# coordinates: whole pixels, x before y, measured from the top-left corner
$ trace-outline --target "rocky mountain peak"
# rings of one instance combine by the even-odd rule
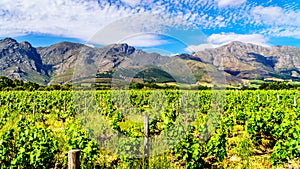
[[[18,42],[14,39],[12,38],[6,38],[1,40],[0,39],[0,43],[16,43]]]
[[[110,46],[110,48],[107,53],[109,54],[120,55],[124,56],[129,55],[135,52],[135,48],[125,43],[121,44],[114,44]]]
[[[6,38],[0,41],[0,75],[4,75],[10,77],[24,80],[26,81],[31,80],[35,80],[40,82],[44,82],[44,79],[42,79],[42,76],[46,75],[40,55],[39,55],[34,47],[32,47],[30,43],[26,42],[22,42],[18,43],[15,39],[10,38]],[[32,72],[29,76],[28,72]],[[33,79],[31,78],[34,77]]]
[[[227,44],[229,46],[245,46],[249,43],[245,43],[240,41],[233,41]]]
[[[32,47],[32,46],[29,42],[25,41],[21,42],[19,44],[21,48],[27,49],[31,49]]]
[[[41,50],[42,50],[47,48],[49,52],[50,50],[53,51],[59,51],[63,52],[62,54],[67,51],[80,48],[81,47],[85,45],[83,45],[78,43],[66,42],[59,42],[61,43],[54,44],[48,47],[40,47],[36,49]]]
[[[0,49],[17,48],[18,46],[18,42],[14,39],[10,38],[6,38],[2,40],[0,40]]]
[[[14,57],[22,57],[22,56],[27,54],[34,55],[38,55],[35,49],[35,48],[32,47],[30,43],[26,42],[22,42],[18,43],[15,39],[10,38],[6,38],[2,40],[0,40],[0,57],[11,55]]]
[[[37,50],[43,60],[44,64],[51,65],[62,62],[66,59],[70,57],[76,53],[80,52],[84,46],[84,45],[78,43],[64,42],[59,42],[61,43],[54,44],[50,46],[46,47],[38,47]]]
[[[230,51],[231,52],[239,51],[239,52],[247,50],[255,50],[253,49],[257,48],[258,45],[253,44],[249,43],[245,43],[238,41],[234,41],[232,42],[227,44],[223,46],[219,47],[219,49],[226,49]]]
[[[247,79],[262,79],[272,77],[278,77],[291,78],[293,69],[294,70],[300,71],[300,50],[299,48],[283,46],[281,47],[267,47],[249,43],[235,41],[220,47],[197,52],[193,56],[197,57],[206,63],[212,64],[215,66],[224,70],[235,77]]]

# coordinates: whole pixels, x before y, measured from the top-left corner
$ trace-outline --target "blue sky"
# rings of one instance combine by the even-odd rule
[[[45,46],[64,41],[84,43],[91,45],[105,45],[113,43],[127,43],[136,47],[149,51],[156,51],[170,55],[178,53],[199,51],[208,48],[214,48],[235,41],[239,41],[267,46],[286,45],[300,47],[300,1],[280,0],[173,0],[42,0],[0,0],[0,38],[12,37],[20,41],[28,41],[35,46]]]

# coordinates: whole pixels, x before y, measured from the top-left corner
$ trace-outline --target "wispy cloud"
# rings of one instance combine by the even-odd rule
[[[283,21],[285,22],[282,17],[284,16],[284,13],[282,8],[278,7],[270,7],[256,6],[258,7],[254,7],[251,11],[251,13],[254,17],[254,21],[259,25],[267,24],[269,25],[278,24],[278,22],[282,22]]]
[[[240,41],[240,42],[256,44],[256,45],[269,46],[267,42],[268,42],[268,39],[262,35],[258,34],[244,34],[226,33],[223,33],[219,34],[213,34],[210,36],[209,36],[207,40],[209,42],[206,44],[192,45],[187,47],[186,50],[186,51],[191,52],[201,51],[206,49],[219,47],[234,41]]]
[[[102,28],[93,35],[89,40],[90,43],[101,44],[124,43],[129,43],[130,45],[142,47],[149,46],[154,46],[161,45],[169,43],[160,37],[159,38],[159,34],[164,34],[172,25],[172,28],[179,23],[184,23],[185,21],[179,18],[173,18],[166,15],[164,16],[157,15],[151,14],[142,14],[138,15],[135,15],[123,18],[112,23]]]
[[[246,2],[246,0],[216,0],[219,7],[226,7],[230,6],[231,7],[240,5]]]
[[[275,34],[277,34],[274,36],[283,37],[290,37],[300,39],[300,28],[298,27],[293,27],[295,28],[291,28],[278,31],[274,30],[273,29],[274,33]]]
[[[146,47],[157,46],[161,45],[168,44],[168,41],[162,39],[160,36],[152,34],[137,34],[139,35],[129,37],[119,42],[122,43],[126,43],[132,46],[139,47]]]
[[[112,43],[130,35],[145,32],[150,32],[162,33],[167,27],[186,26],[190,24],[186,21],[188,15],[190,19],[195,19],[193,15],[182,13],[171,14],[169,11],[172,5],[155,6],[151,0],[147,1],[148,6],[139,5],[146,2],[143,0],[124,0],[113,3],[102,1],[92,0],[88,1],[80,0],[75,1],[69,0],[47,0],[43,1],[31,0],[22,0],[10,1],[4,0],[0,2],[0,29],[0,36],[19,36],[34,33],[48,34],[76,38],[87,41],[92,38],[99,32],[103,32],[103,29],[107,29],[108,25],[111,25],[105,35],[106,40],[98,40],[99,42],[103,42],[103,44]],[[162,3],[162,1],[158,1],[157,3]],[[133,8],[132,6],[138,6]],[[128,4],[129,6],[123,5]]]
[[[141,1],[141,0],[120,0],[123,2],[133,7],[134,7],[142,2]]]
[[[272,5],[272,1],[263,3],[244,0],[172,0],[168,1],[164,0],[61,0],[45,0],[41,1],[37,0],[0,0],[0,37],[7,36],[19,36],[29,34],[48,34],[66,37],[77,38],[87,42],[91,40],[104,44],[113,43],[121,39],[135,34],[148,32],[159,33],[164,33],[167,28],[182,27],[191,27],[209,31],[211,37],[218,36],[224,40],[227,34],[238,39],[247,35],[253,35],[260,34],[268,36],[284,36],[300,38],[300,13],[299,8],[294,8],[295,4],[288,4],[280,6]],[[147,39],[153,42],[153,46],[157,44],[157,39]],[[234,32],[234,36],[229,33],[222,34],[219,32]],[[100,32],[105,32],[104,36],[100,37]],[[261,44],[266,43],[262,40]]]
[[[89,1],[89,3],[82,1],[73,1],[69,0],[55,1],[49,1],[26,0],[22,1],[0,1],[0,9],[5,12],[0,18],[0,24],[6,26],[1,26],[0,31],[0,35],[15,35],[31,33],[39,33],[52,34],[83,39],[87,39],[95,32],[106,24],[124,16],[128,15],[128,11],[112,7],[108,7],[103,10],[99,10],[97,1]]]
[[[233,41],[240,41],[242,42],[255,44],[265,46],[269,46],[267,43],[268,39],[262,35],[260,34],[244,34],[226,33],[222,33],[220,34],[212,34],[212,35],[208,37],[208,42],[212,43],[214,45],[222,45],[227,44]]]
[[[275,6],[264,7],[262,6],[257,6],[251,10],[251,15],[252,15],[254,19],[253,20],[254,25],[260,26],[264,26],[264,27],[261,31],[261,33],[271,36],[289,37],[300,38],[300,10],[289,9],[285,9],[281,7]]]
[[[173,26],[196,26],[205,28],[226,27],[228,20],[221,15],[205,14],[206,11],[215,10],[215,4],[213,0],[185,0],[169,1],[159,0],[155,1],[151,0],[128,0],[104,1],[91,0],[87,1],[81,0],[45,0],[41,1],[33,0],[17,0],[13,1],[3,0],[0,3],[0,24],[4,26],[0,26],[0,36],[17,36],[32,33],[39,33],[78,38],[83,40],[87,40],[99,30],[112,23],[128,16],[141,15],[147,14],[150,15],[158,15],[164,18],[164,23]],[[160,24],[159,21],[151,21],[147,26],[153,26],[149,24],[154,23]],[[135,20],[128,20],[129,23],[134,24]],[[145,25],[140,25],[144,27]]]
[[[203,50],[217,47],[216,45],[210,44],[201,44],[197,45],[191,45],[186,48],[185,47],[185,51],[191,53],[199,51],[203,51]]]

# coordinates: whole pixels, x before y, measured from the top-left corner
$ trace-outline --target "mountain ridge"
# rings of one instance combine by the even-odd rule
[[[199,51],[191,55],[199,58],[204,62],[215,65],[219,68],[223,68],[226,72],[226,70],[234,72],[235,76],[247,79],[251,78],[256,79],[262,79],[270,77],[274,74],[278,74],[284,76],[288,79],[291,79],[293,75],[298,78],[295,73],[296,71],[298,74],[300,67],[300,49],[295,47],[286,46],[274,47],[265,47],[253,44],[239,42],[238,45],[235,41],[231,43],[214,49],[208,49],[204,51]],[[254,73],[247,73],[254,70],[263,74]],[[238,75],[237,71],[242,72],[242,74]]]
[[[181,70],[184,65],[192,70],[190,72],[195,78],[195,83],[208,82],[212,82],[211,75],[223,72],[228,84],[242,84],[245,80],[274,78],[288,80],[298,80],[300,77],[300,48],[288,46],[282,46],[266,47],[253,44],[235,41],[217,48],[207,49],[189,54],[181,54],[173,56],[163,56],[157,53],[148,53],[127,44],[112,44],[100,48],[92,47],[83,44],[70,42],[62,42],[48,46],[35,48],[28,42],[18,42],[14,39],[10,38],[0,39],[0,75],[26,81],[32,81],[44,84],[50,84],[57,83],[61,84],[69,82],[76,76],[76,72],[83,71],[83,73],[102,74],[120,69],[131,69],[136,71],[140,71],[146,69],[148,65],[156,65],[165,72],[170,72],[172,76],[184,78],[184,73],[189,72]],[[173,63],[171,70],[165,65]],[[158,74],[156,67],[154,73]],[[151,79],[155,81],[156,77]]]

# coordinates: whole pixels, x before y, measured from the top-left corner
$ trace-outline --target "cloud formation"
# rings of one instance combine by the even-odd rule
[[[4,0],[0,2],[0,24],[5,26],[0,26],[0,36],[20,36],[32,33],[37,34],[47,34],[66,37],[77,38],[88,42],[91,38],[95,40],[94,35],[111,25],[106,32],[105,40],[97,40],[103,44],[112,43],[123,38],[124,32],[126,36],[144,32],[152,32],[161,33],[167,26],[171,27],[190,25],[185,21],[187,16],[192,17],[190,14],[179,13],[175,16],[163,10],[169,6],[161,7],[154,7],[149,10],[142,6],[132,8],[132,6],[138,5],[141,3],[146,3],[142,0],[128,1],[129,0],[116,1],[115,3],[111,4],[106,1],[102,1],[90,0],[91,1],[78,0],[74,1],[70,0],[46,0],[42,1],[32,0],[22,0],[10,1]],[[147,1],[147,3],[151,3],[151,0]],[[124,4],[128,4],[129,6],[124,6]]]
[[[191,45],[186,48],[185,47],[185,51],[191,53],[199,51],[204,51],[202,50],[218,47],[212,44],[200,44],[198,45]]]
[[[161,37],[153,34],[137,34],[139,35],[129,37],[119,42],[122,43],[126,43],[132,46],[139,47],[145,47],[158,46],[166,44],[168,44],[168,41],[161,39]]]
[[[238,41],[246,43],[250,43],[254,44],[268,47],[268,39],[262,35],[260,34],[244,34],[226,33],[223,33],[219,34],[213,34],[207,38],[208,43],[205,43],[197,45],[192,45],[188,46],[185,50],[188,52],[191,52],[202,51],[206,49],[219,47],[227,44],[234,41]]]
[[[232,36],[231,40],[242,38],[251,39],[249,35],[259,39],[261,44],[266,44],[262,37],[263,35],[267,37],[274,36],[300,38],[300,5],[296,3],[292,3],[288,0],[285,2],[276,3],[272,1],[260,2],[241,0],[157,0],[68,0],[45,0],[41,1],[37,0],[0,0],[0,37],[13,36],[11,37],[33,34],[48,34],[58,36],[80,39],[84,41],[88,41],[92,39],[103,44],[110,43],[131,35],[145,32],[164,33],[168,27],[184,27],[201,29],[208,31],[208,36],[222,38]],[[94,38],[94,35],[116,22],[123,29],[112,27],[106,31],[105,37],[111,40],[103,40]],[[158,39],[144,38],[150,43],[156,44]],[[215,38],[213,42],[218,41]]]
[[[139,47],[154,46],[166,44],[168,43],[167,41],[162,39],[159,35],[164,34],[169,30],[176,27],[175,25],[179,23],[183,24],[185,21],[179,18],[173,18],[166,15],[164,16],[157,15],[151,14],[141,14],[139,15],[135,15],[123,18],[112,23],[107,25],[96,32],[89,40],[90,43],[101,44],[105,45],[115,43],[128,43],[131,45]]]
[[[231,7],[240,5],[246,2],[246,0],[217,0],[217,3],[219,7],[226,7],[231,6]]]
[[[281,7],[275,6],[264,7],[262,6],[258,6],[253,8],[250,12],[253,17],[253,21],[254,25],[260,26],[264,26],[264,28],[261,32],[261,33],[266,34],[270,36],[289,37],[300,38],[300,10],[289,9],[285,9]]]
[[[223,33],[219,34],[212,34],[212,35],[208,37],[208,42],[209,42],[214,45],[222,45],[227,44],[233,41],[238,41],[242,42],[255,44],[264,46],[268,46],[270,45],[267,45],[267,41],[269,40],[262,35],[260,34],[244,34],[226,33]]]

